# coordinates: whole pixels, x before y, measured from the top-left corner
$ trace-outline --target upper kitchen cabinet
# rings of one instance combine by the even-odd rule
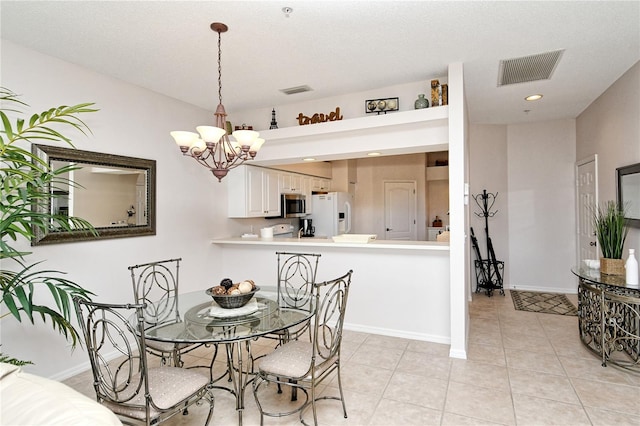
[[[303,180],[303,176],[298,174],[282,172],[280,172],[279,179],[280,185],[279,183],[280,193],[295,193],[300,194],[304,193]]]
[[[275,170],[252,166],[243,165],[239,167],[226,177],[228,186],[228,216],[233,218],[264,217],[276,216],[280,214],[280,206],[279,173]]]
[[[326,192],[330,191],[331,187],[331,182],[329,179],[325,179],[316,177],[312,177],[311,180],[311,190],[314,192]]]

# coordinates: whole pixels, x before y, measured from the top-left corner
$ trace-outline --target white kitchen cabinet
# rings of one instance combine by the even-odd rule
[[[293,173],[280,172],[280,193],[294,193],[303,194],[304,190],[302,182],[302,175]]]
[[[317,177],[312,177],[312,191],[321,191],[326,192],[330,191],[330,180]]]
[[[305,208],[305,213],[310,214],[312,213],[312,178],[309,176],[301,176],[302,190],[302,194],[304,194],[306,199]]]
[[[279,172],[273,170],[259,167],[243,165],[229,173],[226,178],[228,181],[228,216],[237,218],[256,217],[263,217],[276,216],[280,214]]]
[[[263,169],[263,208],[266,216],[275,216],[280,214],[281,207],[279,185],[278,187],[279,181],[278,180],[279,174],[276,170]]]

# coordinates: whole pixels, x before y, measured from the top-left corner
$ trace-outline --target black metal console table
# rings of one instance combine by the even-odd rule
[[[578,312],[580,338],[585,345],[600,358],[603,367],[610,363],[632,371],[640,373],[640,289],[626,284],[624,276],[616,276],[601,274],[599,270],[580,266],[572,268],[572,273],[579,277],[578,297],[579,301]]]

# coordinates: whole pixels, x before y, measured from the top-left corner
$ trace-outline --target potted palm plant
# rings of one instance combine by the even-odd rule
[[[70,139],[55,129],[64,128],[76,129],[84,134],[91,131],[77,115],[96,111],[91,103],[52,108],[39,114],[32,114],[27,121],[21,117],[24,104],[13,91],[0,87],[0,118],[2,125],[0,132],[0,264],[0,288],[2,292],[0,303],[0,319],[13,318],[21,322],[25,319],[32,323],[38,316],[44,322],[50,321],[54,328],[76,347],[79,334],[72,324],[73,310],[71,300],[74,296],[89,299],[93,293],[62,277],[63,272],[52,270],[40,270],[40,262],[32,263],[27,260],[31,252],[21,250],[15,243],[22,239],[31,240],[37,232],[53,228],[71,231],[97,233],[92,225],[84,219],[54,213],[49,207],[56,196],[54,189],[59,185],[75,185],[64,176],[73,166],[54,169],[46,162],[31,153],[30,146],[32,141],[61,142],[73,146]],[[25,362],[0,353],[0,361],[20,364]],[[34,294],[48,291],[50,303]]]
[[[600,259],[600,267],[601,273],[609,275],[625,275],[623,255],[623,248],[628,232],[625,216],[625,210],[614,201],[609,201],[595,209],[593,216],[593,224],[602,255]]]

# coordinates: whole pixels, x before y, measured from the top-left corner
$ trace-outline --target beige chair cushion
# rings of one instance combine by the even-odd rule
[[[305,377],[310,370],[312,353],[312,343],[298,340],[296,341],[291,341],[279,347],[273,352],[261,359],[259,366],[260,371],[277,376],[300,378]],[[337,356],[327,361],[321,358],[316,360],[316,363],[322,362],[322,365],[316,365],[316,373],[319,374],[336,360]]]
[[[195,371],[174,367],[160,367],[148,369],[149,385],[149,391],[152,399],[156,406],[160,408],[169,408],[173,406],[194,393],[200,388],[208,384],[208,377]],[[105,402],[104,404],[117,413],[131,417],[142,419],[145,418],[144,408],[137,409],[125,407],[114,403]],[[130,401],[131,404],[140,404],[143,408],[145,403],[144,396],[144,389],[141,389],[137,396]],[[151,407],[151,418],[157,417],[160,413]],[[131,382],[135,383],[140,379],[137,377]]]

